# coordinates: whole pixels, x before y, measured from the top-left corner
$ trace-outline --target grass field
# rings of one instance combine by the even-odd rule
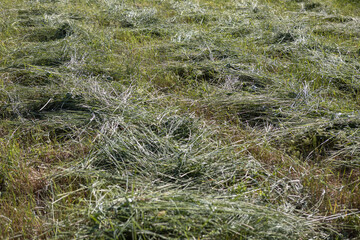
[[[1,0],[0,5],[0,239],[360,239],[360,2],[355,0],[63,0]]]

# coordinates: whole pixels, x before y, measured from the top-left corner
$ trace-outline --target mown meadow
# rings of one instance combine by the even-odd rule
[[[360,2],[356,0],[66,0],[1,0],[0,5],[0,238],[5,239],[356,239],[360,237]]]

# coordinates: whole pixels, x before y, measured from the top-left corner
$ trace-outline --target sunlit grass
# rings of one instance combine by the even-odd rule
[[[67,1],[17,1],[0,2],[0,236],[11,238],[178,239],[285,239],[343,239],[359,237],[360,225],[359,157],[360,49],[359,9],[356,1],[316,0],[202,1],[95,0]]]

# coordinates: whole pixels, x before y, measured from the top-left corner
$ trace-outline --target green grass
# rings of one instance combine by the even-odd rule
[[[360,135],[359,131],[360,75],[360,50],[359,5],[357,1],[316,0],[200,1],[99,0],[15,1],[0,2],[0,235],[3,239],[66,239],[70,238],[109,239],[355,239],[360,237]]]

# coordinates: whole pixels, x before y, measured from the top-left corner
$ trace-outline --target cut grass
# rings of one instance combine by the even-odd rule
[[[351,239],[360,237],[359,148],[359,124],[358,117],[360,96],[359,33],[359,9],[356,1],[269,0],[249,1],[172,1],[124,0],[38,1],[6,0],[0,4],[0,236],[7,238],[176,239],[180,238],[207,239]]]

